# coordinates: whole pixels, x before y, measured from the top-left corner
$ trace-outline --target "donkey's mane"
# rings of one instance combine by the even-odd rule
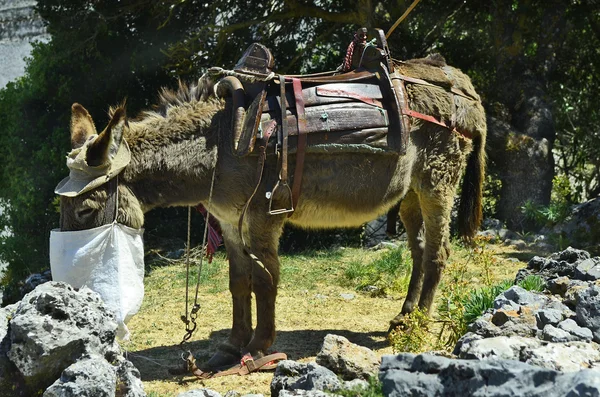
[[[151,110],[142,111],[136,118],[130,121],[138,122],[142,121],[146,118],[159,116],[166,118],[170,108],[184,105],[207,101],[211,96],[214,97],[214,89],[215,81],[203,74],[201,78],[194,82],[184,82],[181,80],[178,81],[178,86],[176,90],[171,89],[167,87],[162,87],[159,91],[157,104],[153,105]],[[126,100],[117,105],[109,107],[108,115],[111,119],[118,108],[125,108]]]
[[[205,75],[203,75],[197,82],[191,83],[186,83],[179,80],[177,90],[172,90],[166,87],[161,88],[159,95],[159,99],[158,104],[153,107],[154,112],[166,117],[169,107],[180,106],[187,103],[203,102],[213,95],[214,81]]]

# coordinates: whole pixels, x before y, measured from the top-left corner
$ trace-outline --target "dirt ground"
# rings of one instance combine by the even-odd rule
[[[200,309],[197,329],[190,341],[181,348],[180,343],[184,334],[184,324],[179,318],[184,311],[185,268],[179,263],[154,268],[146,277],[146,296],[140,312],[130,322],[131,340],[122,344],[129,358],[140,371],[146,392],[150,396],[175,396],[180,392],[207,386],[222,394],[232,390],[242,393],[260,393],[269,397],[272,373],[254,373],[244,377],[232,376],[199,381],[193,377],[171,375],[168,368],[180,368],[183,364],[182,354],[189,349],[200,363],[206,361],[215,350],[218,344],[226,339],[231,326],[231,301],[227,286],[227,265],[224,257],[219,257],[202,271],[210,274],[208,280],[203,280],[199,294]],[[320,349],[325,335],[331,333],[344,336],[354,343],[370,348],[380,355],[391,354],[392,350],[386,338],[389,321],[400,311],[403,299],[402,295],[372,296],[342,282],[340,276],[346,263],[354,260],[367,261],[380,254],[360,249],[349,249],[336,256],[320,255],[282,257],[282,276],[276,308],[277,338],[272,350],[286,353],[290,359],[307,362],[313,360]],[[491,246],[499,261],[492,270],[494,279],[511,279],[533,254],[513,251],[510,247]],[[467,276],[475,286],[481,282],[481,269],[470,269]],[[465,253],[458,252],[450,260],[465,260]],[[354,295],[351,299],[341,297],[341,293]]]

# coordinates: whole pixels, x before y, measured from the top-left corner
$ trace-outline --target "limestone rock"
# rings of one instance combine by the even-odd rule
[[[594,338],[591,330],[587,328],[581,327],[572,319],[567,319],[558,324],[558,328],[569,333],[578,340],[583,341],[590,341]]]
[[[543,328],[542,335],[542,339],[546,341],[558,343],[564,342],[568,342],[577,340],[577,338],[572,335],[568,332],[564,330],[557,328],[550,324],[548,324]]]
[[[569,277],[563,276],[548,280],[547,284],[547,289],[553,294],[557,295],[564,296],[569,287],[570,281]]]
[[[84,356],[99,356],[112,359],[118,355],[120,349],[115,341],[117,325],[113,314],[104,304],[98,294],[84,287],[78,292],[67,284],[58,282],[49,282],[39,286],[22,299],[10,323],[11,345],[7,355],[23,377],[26,385],[32,390],[44,390],[54,382],[65,369]]]
[[[569,395],[576,396],[585,395],[596,396],[600,394],[600,378],[597,371],[585,370],[574,373],[562,374],[556,371],[538,367],[511,360],[457,360],[423,354],[417,355],[405,353],[397,356],[383,356],[379,377],[382,382],[383,395],[390,397],[411,396],[479,396],[496,397],[512,395],[556,397]]]
[[[380,361],[376,354],[368,348],[354,344],[344,337],[332,334],[328,334],[325,338],[321,349],[316,358],[317,364],[321,365],[342,376],[343,379],[350,380],[357,378],[366,380],[377,374],[380,365]]]
[[[335,397],[336,395],[331,393],[327,393],[319,390],[281,390],[278,397]]]
[[[189,390],[189,391],[182,393],[178,394],[177,397],[222,397],[221,394],[211,389],[205,388],[201,388],[199,389]]]
[[[562,372],[576,372],[586,368],[598,368],[600,364],[600,352],[597,345],[592,343],[578,342],[572,342],[568,343],[551,343],[523,351],[523,361],[530,364]],[[598,378],[600,378],[600,373],[596,372]]]
[[[514,303],[520,305],[525,305],[534,308],[539,308],[548,302],[548,298],[540,294],[530,292],[519,286],[513,286],[501,294],[494,300],[494,308],[499,309],[508,304]]]
[[[334,392],[342,388],[342,384],[335,373],[326,368],[315,363],[304,364],[289,360],[285,360],[280,362],[276,369],[270,388],[272,397],[277,397],[281,390],[295,391],[296,390],[314,390]]]
[[[116,392],[116,375],[114,367],[109,364],[103,357],[98,356],[94,356],[79,360],[64,370],[59,379],[46,390],[43,395],[45,397],[72,397],[76,396],[87,397],[114,397]]]
[[[119,396],[126,397],[145,397],[146,395],[143,389],[143,385],[141,379],[141,375],[138,369],[128,360],[122,356],[118,356],[116,362],[116,371],[118,379],[117,387],[120,393]]]
[[[550,259],[560,261],[564,261],[571,264],[577,263],[590,258],[589,252],[571,247],[568,248],[560,252],[550,255]]]
[[[570,214],[566,220],[553,228],[552,233],[566,237],[566,239],[575,243],[579,246],[584,247],[589,250],[596,250],[595,255],[599,254],[600,248],[600,198],[597,197],[586,202],[574,206]]]
[[[562,313],[558,310],[554,309],[541,309],[535,313],[537,325],[538,329],[543,329],[547,324],[553,325],[557,325],[561,320],[562,322],[563,317]]]
[[[541,343],[535,339],[516,336],[501,336],[497,337],[481,339],[473,339],[463,342],[458,350],[455,350],[455,354],[460,358],[471,359],[477,359],[498,358],[515,360],[519,360],[523,350],[539,347]]]
[[[576,312],[578,324],[590,329],[593,334],[593,340],[598,343],[600,342],[600,286],[593,286],[581,291],[577,295]]]
[[[600,258],[598,257],[583,260],[575,269],[574,273],[574,277],[579,280],[588,281],[595,281],[600,279]]]

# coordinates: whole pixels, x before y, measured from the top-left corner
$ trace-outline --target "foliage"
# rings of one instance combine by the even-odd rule
[[[401,325],[392,330],[389,335],[389,340],[393,350],[395,353],[402,352],[412,352],[414,353],[421,352],[430,338],[429,328],[430,324],[430,319],[426,311],[417,308],[412,313],[404,315],[401,321]]]
[[[568,177],[564,175],[558,175],[553,178],[553,187],[551,195],[551,200],[548,206],[541,205],[528,200],[522,207],[521,210],[527,219],[534,222],[539,227],[550,226],[555,225],[565,220],[569,214],[572,203],[571,199],[572,195],[571,186]]]
[[[383,397],[382,384],[377,377],[371,377],[368,381],[368,386],[366,389],[361,386],[358,386],[354,388],[341,390],[336,391],[335,394],[344,397],[358,397],[356,396],[365,397]]]
[[[387,251],[378,259],[366,264],[356,260],[350,262],[344,273],[344,278],[352,285],[359,289],[364,289],[370,286],[375,286],[378,293],[385,294],[392,291],[396,292],[405,293],[407,289],[410,278],[411,264],[410,254],[404,246]]]
[[[59,223],[53,188],[65,174],[64,155],[69,149],[69,109],[73,102],[82,102],[102,129],[107,107],[126,98],[130,116],[154,103],[159,86],[174,86],[176,78],[194,79],[210,66],[232,67],[249,43],[260,40],[272,50],[278,71],[291,73],[330,70],[338,66],[355,29],[360,26],[389,28],[409,4],[405,1],[307,2],[274,0],[250,5],[234,0],[217,0],[209,2],[172,0],[38,0],[38,9],[53,40],[35,45],[24,76],[0,91],[0,198],[8,204],[0,216],[0,231],[9,226],[14,235],[1,237],[0,260],[8,261],[15,278],[47,266],[49,231]],[[593,197],[600,192],[599,111],[596,105],[600,59],[600,18],[591,0],[573,2],[508,0],[482,2],[455,0],[421,2],[408,19],[395,30],[388,43],[395,58],[408,59],[440,51],[450,63],[470,74],[491,118],[511,124],[517,130],[527,129],[529,121],[526,105],[535,98],[551,103],[556,124],[556,154],[559,173],[571,183],[569,203]],[[147,235],[177,235],[167,225],[180,223],[182,212],[153,212],[148,220]],[[485,214],[496,212],[500,174],[495,184],[487,186]],[[563,207],[532,208],[528,211],[537,218],[560,219]],[[287,230],[283,248],[298,250],[305,233]],[[325,241],[320,234],[310,233],[311,242]],[[336,244],[339,231],[326,238]],[[543,138],[554,140],[554,132]]]
[[[440,290],[440,296],[437,307],[437,314],[438,320],[442,325],[439,337],[441,344],[447,346],[454,346],[456,342],[466,331],[466,324],[464,316],[464,301],[469,292],[472,287],[466,278],[467,270],[467,261],[457,261],[449,264],[446,270],[445,281]]]
[[[493,307],[493,301],[499,294],[512,286],[512,282],[508,280],[501,282],[501,283],[476,289],[470,292],[465,298],[462,304],[464,311],[463,318],[466,325],[470,324],[483,314],[487,310]]]
[[[517,283],[517,285],[529,291],[543,292],[545,286],[545,282],[543,278],[537,275],[530,275]]]

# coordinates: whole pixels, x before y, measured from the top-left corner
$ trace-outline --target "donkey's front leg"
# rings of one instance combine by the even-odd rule
[[[249,229],[251,253],[256,256],[252,270],[252,289],[256,298],[257,320],[254,336],[245,350],[255,356],[262,356],[273,343],[275,339],[275,304],[280,272],[280,264],[277,252],[279,238],[281,234],[283,223],[282,216],[270,216],[262,222],[252,222]]]
[[[252,337],[251,298],[251,282],[252,262],[243,250],[243,246],[239,236],[237,228],[224,224],[222,227],[223,237],[229,260],[229,288],[232,296],[233,310],[233,320],[231,332],[227,342],[220,345],[217,352],[208,362],[208,366],[212,368],[217,368],[234,364],[238,362],[241,357],[241,351],[248,344]]]

